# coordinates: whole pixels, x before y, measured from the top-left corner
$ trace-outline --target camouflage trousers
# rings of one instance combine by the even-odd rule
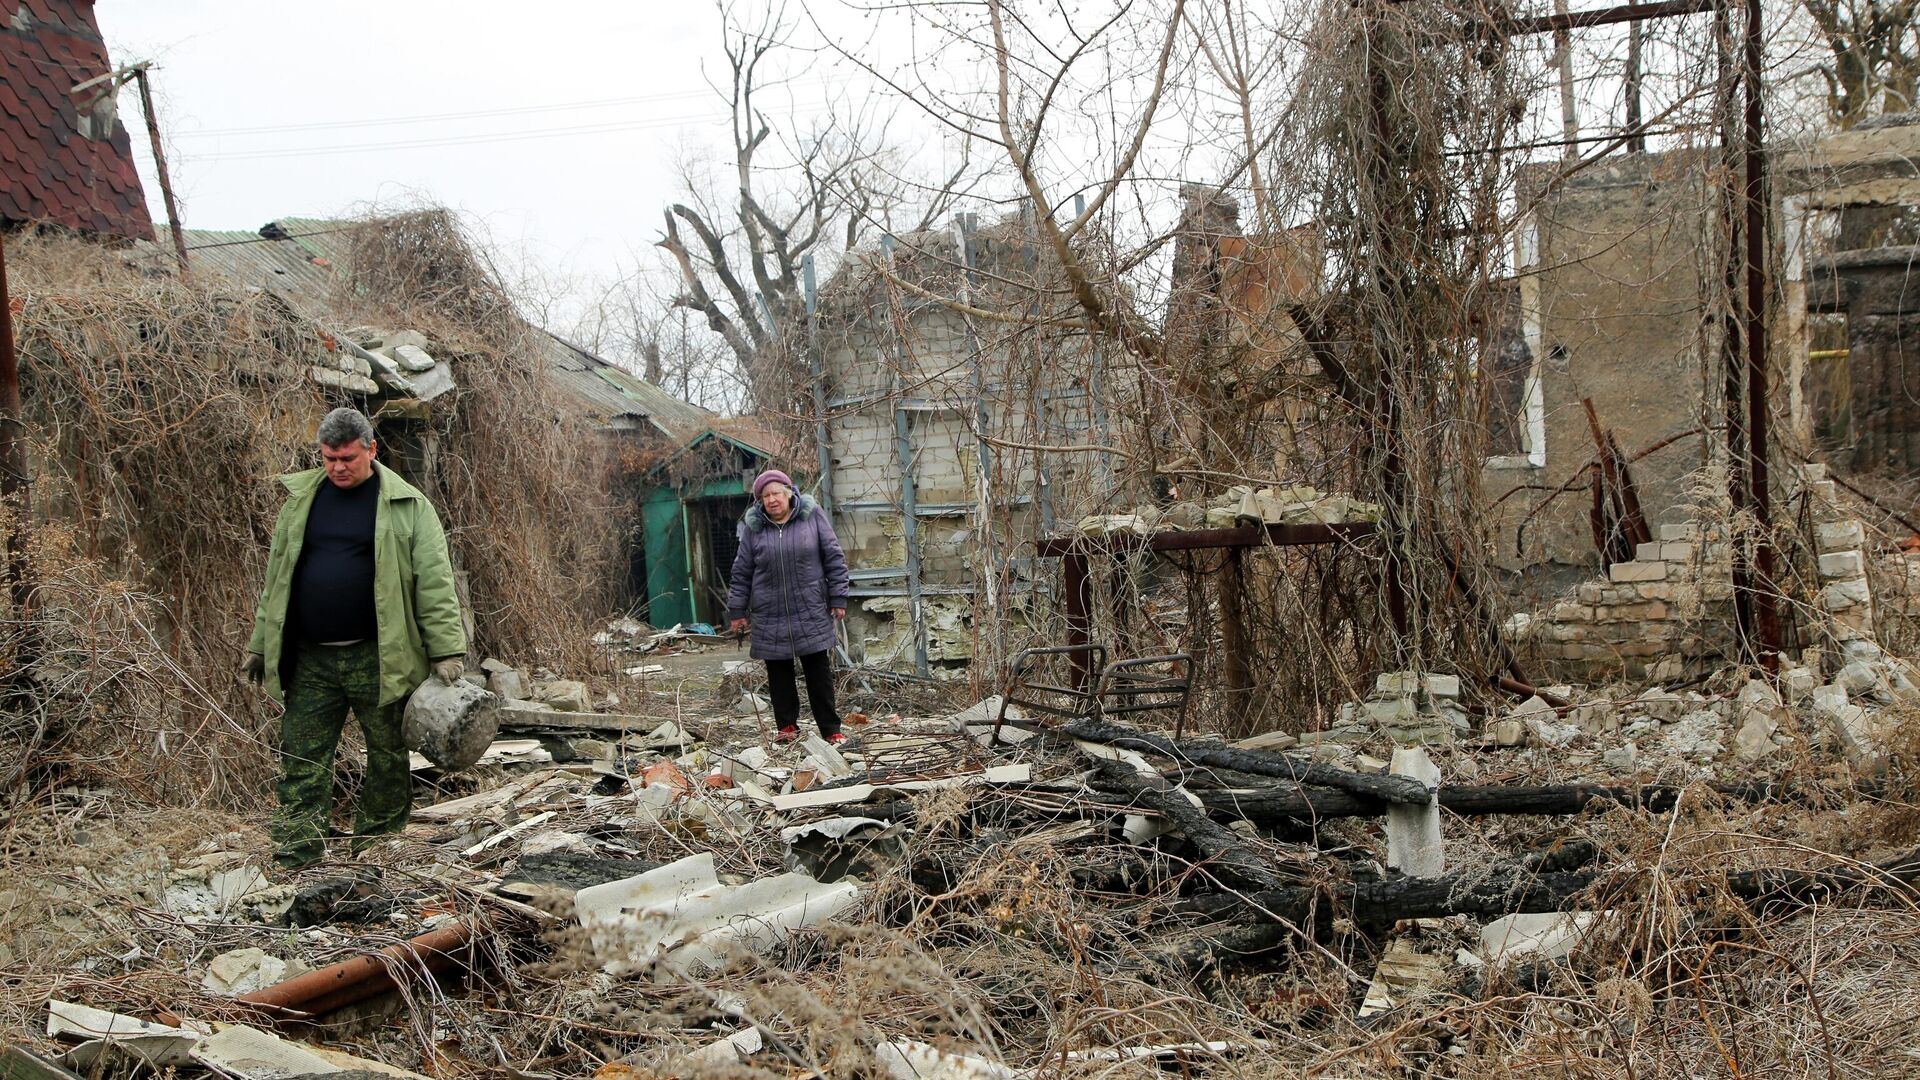
[[[334,764],[337,746],[350,709],[359,723],[367,748],[367,766],[356,812],[354,832],[357,839],[401,830],[408,821],[411,799],[410,759],[401,734],[404,701],[379,705],[380,668],[377,642],[369,640],[350,646],[300,646],[295,657],[281,727],[281,775],[276,789],[278,808],[272,825],[278,864],[294,868],[322,858],[334,795]]]

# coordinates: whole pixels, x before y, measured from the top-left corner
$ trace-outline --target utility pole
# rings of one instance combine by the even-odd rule
[[[152,153],[167,215],[169,228],[181,274],[185,276],[188,271],[188,256],[176,201],[172,188],[156,112],[150,89],[148,71],[151,61],[142,61],[82,82],[72,87],[70,93],[77,94],[84,90],[104,84],[97,101],[102,97],[115,94],[130,79],[137,80]]]
[[[188,256],[176,201],[171,184],[156,112],[151,93],[148,73],[149,63],[144,61],[131,67],[131,71],[138,84],[153,156],[177,259],[183,277],[188,273]]]

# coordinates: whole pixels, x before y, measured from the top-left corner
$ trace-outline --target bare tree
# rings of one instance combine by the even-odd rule
[[[652,265],[636,255],[626,271],[598,294],[576,323],[570,338],[588,350],[605,356],[679,398],[722,413],[740,412],[748,403],[745,373],[724,341],[714,336],[696,311],[674,303],[680,286],[678,271]]]
[[[1920,12],[1919,0],[1805,0],[1803,4],[1830,54],[1816,67],[1826,84],[1828,117],[1839,129],[1850,129],[1872,115],[1914,109],[1916,86],[1920,81],[1920,26],[1915,21]]]
[[[795,119],[779,120],[772,106],[796,81],[781,66],[786,54],[804,56],[814,51],[795,42],[800,25],[781,4],[745,19],[731,2],[718,2],[726,69],[715,87],[729,105],[728,188],[710,197],[691,169],[687,174],[688,198],[667,208],[659,246],[670,255],[680,287],[671,304],[697,314],[722,341],[746,376],[754,406],[787,407],[795,380],[787,369],[786,334],[804,318],[801,270],[809,255],[822,265],[892,224],[896,214],[907,214],[906,229],[919,229],[940,218],[968,189],[973,171],[964,156],[953,173],[937,184],[914,184],[894,165],[887,147],[888,117],[870,107],[829,107],[827,117],[804,127]]]

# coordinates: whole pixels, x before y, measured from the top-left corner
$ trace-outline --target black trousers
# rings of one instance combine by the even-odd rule
[[[833,678],[827,652],[823,650],[798,658],[804,674],[812,714],[821,735],[827,738],[841,730],[841,722],[836,710]],[[784,729],[798,728],[799,706],[795,677],[795,660],[765,660],[768,673],[768,690],[777,726]]]

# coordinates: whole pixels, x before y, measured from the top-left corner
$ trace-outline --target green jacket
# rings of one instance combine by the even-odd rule
[[[405,698],[427,677],[429,659],[465,655],[467,642],[443,527],[426,497],[394,472],[376,461],[381,490],[374,525],[375,599],[381,669],[380,698],[383,705]],[[290,495],[278,516],[271,544],[268,566],[249,649],[265,657],[266,688],[276,700],[284,700],[283,673],[285,628],[294,571],[301,553],[307,521],[319,485],[326,481],[324,468],[280,476]]]

